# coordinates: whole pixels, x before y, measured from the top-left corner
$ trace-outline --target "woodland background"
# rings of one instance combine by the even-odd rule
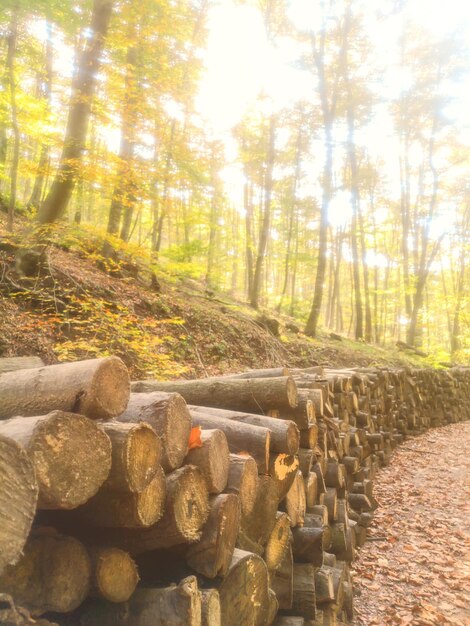
[[[208,0],[0,0],[0,197],[11,231],[49,226],[60,240],[95,242],[90,254],[112,270],[125,253],[139,259],[167,277],[186,276],[203,282],[209,290],[228,294],[259,309],[272,309],[305,321],[305,333],[314,337],[320,327],[361,340],[384,345],[401,340],[452,360],[468,361],[470,353],[469,269],[465,261],[469,250],[470,200],[468,173],[469,149],[455,101],[466,76],[467,50],[463,30],[439,37],[409,17],[406,2],[365,3],[354,0],[319,2],[312,20],[299,25],[291,16],[291,3],[280,0],[251,2],[262,18],[268,45],[274,50],[289,50],[289,63],[304,78],[304,95],[282,104],[264,86],[229,133],[214,132],[197,103],[205,70],[209,15],[214,5]],[[378,54],[374,25],[386,26],[388,20],[401,27],[388,55]],[[236,71],[236,49],[234,62],[226,72]]]

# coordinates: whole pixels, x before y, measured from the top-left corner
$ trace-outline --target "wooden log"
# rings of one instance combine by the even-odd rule
[[[112,462],[109,474],[104,484],[105,487],[116,491],[139,492],[146,488],[159,470],[162,452],[161,440],[151,426],[145,423],[131,424],[110,421],[103,422],[100,426],[110,439],[112,447]]]
[[[293,555],[296,562],[310,563],[316,567],[321,567],[323,563],[323,537],[324,533],[323,528],[316,528],[304,526],[292,529],[293,539]]]
[[[91,593],[111,602],[126,602],[134,592],[139,580],[137,566],[128,553],[116,548],[108,548],[98,547],[89,549],[92,567]]]
[[[290,543],[290,520],[287,514],[282,512],[276,512],[276,521],[267,543],[266,546],[263,557],[269,571],[276,570],[282,562],[286,551]]]
[[[221,617],[220,597],[217,589],[203,589],[200,591],[201,595],[201,626],[222,626]]]
[[[295,422],[299,429],[308,429],[315,421],[315,407],[311,399],[309,390],[299,389],[298,391],[297,406],[291,409],[286,408],[282,410],[281,418],[291,420]]]
[[[330,522],[336,521],[337,517],[337,490],[334,488],[327,487],[324,503],[326,505],[328,512],[328,517]]]
[[[304,484],[302,475],[299,470],[296,474],[294,481],[285,498],[285,509],[290,518],[292,527],[303,525],[306,511],[306,502]]]
[[[291,611],[292,615],[300,616],[306,619],[314,619],[316,614],[316,590],[314,582],[315,573],[315,569],[312,564],[304,563],[294,563],[293,570],[293,601]]]
[[[334,582],[331,570],[328,566],[323,566],[315,571],[314,575],[316,595],[316,602],[320,605],[334,601]]]
[[[273,624],[273,626],[304,626],[304,621],[303,617],[293,616],[286,616],[278,615],[276,619]]]
[[[219,429],[223,431],[226,436],[230,452],[235,454],[242,453],[246,453],[253,457],[257,465],[260,474],[265,474],[268,472],[269,460],[270,438],[271,434],[269,429],[232,420],[221,419],[213,416],[199,414],[193,421],[194,426],[198,425],[204,429]]]
[[[318,427],[316,424],[312,424],[308,429],[302,430],[300,432],[300,446],[304,448],[308,448],[313,449],[316,447],[318,439]]]
[[[44,363],[40,357],[32,356],[24,356],[22,357],[6,357],[0,358],[0,374],[12,371],[27,369],[33,369],[43,367]]]
[[[227,379],[216,380],[208,379],[164,382],[156,381],[139,381],[132,384],[132,392],[151,392],[158,391],[180,393],[185,399],[188,404],[202,406],[224,408],[255,413],[265,412],[271,408],[294,408],[297,404],[297,389],[292,377],[281,377],[277,378]]]
[[[268,608],[266,618],[266,623],[265,621],[266,626],[271,626],[275,619],[279,608],[279,603],[276,596],[275,592],[270,588],[268,590]]]
[[[227,484],[230,461],[230,454],[226,436],[222,430],[219,429],[201,430],[200,438],[202,445],[189,451],[185,459],[185,463],[194,465],[200,469],[206,481],[208,490],[210,494],[217,494],[222,492],[225,488]]]
[[[289,545],[286,550],[282,561],[276,570],[270,572],[270,586],[276,594],[278,601],[280,610],[288,610],[292,608],[293,594],[293,558],[291,545]]]
[[[308,478],[313,463],[314,457],[314,451],[311,449],[300,448],[298,452],[299,464],[299,468],[304,478]],[[316,463],[316,457],[315,460]]]
[[[267,416],[215,408],[211,407],[202,407],[190,405],[189,408],[194,423],[197,423],[199,417],[209,416],[237,421],[270,429],[270,448],[272,452],[291,454],[296,454],[299,448],[300,435],[297,426],[291,421]]]
[[[315,506],[317,502],[318,491],[317,476],[314,472],[309,472],[308,478],[304,478],[305,493],[306,499],[306,511],[309,512],[313,506]]]
[[[39,488],[38,507],[72,509],[85,502],[96,493],[107,477],[111,467],[111,444],[109,439],[91,419],[75,414],[56,411],[44,416],[16,417],[0,422],[0,434],[14,440],[25,448],[33,464]]]
[[[9,595],[4,593],[0,593],[0,624],[4,626],[59,626],[59,625],[43,618],[36,619],[32,618],[29,612],[24,608],[15,606],[13,598]]]
[[[193,575],[181,580],[178,584],[163,588],[138,588],[126,603],[118,604],[107,602],[103,600],[95,600],[88,602],[80,616],[80,626],[201,626],[201,597],[198,589],[197,580]]]
[[[311,471],[317,475],[317,481],[318,493],[321,494],[326,492],[326,487],[322,470],[321,465],[319,463],[312,465],[311,470]]]
[[[166,497],[163,517],[154,525],[147,528],[105,528],[94,526],[79,528],[74,527],[74,534],[98,545],[115,546],[128,551],[132,556],[155,550],[167,548],[185,543],[191,543],[200,539],[202,532],[202,528],[207,520],[209,512],[209,498],[205,481],[199,469],[193,466],[185,465],[166,476]]]
[[[17,442],[0,435],[0,576],[7,565],[14,565],[20,556],[30,531],[37,504],[38,494],[38,488],[33,464],[25,450]]]
[[[234,550],[239,528],[240,516],[240,508],[238,497],[233,494],[222,494],[210,498],[210,511],[208,519],[202,531],[202,535],[199,540],[188,547],[186,554],[186,560],[189,566],[198,573],[212,579],[218,576],[225,576],[229,568]]]
[[[244,517],[248,515],[252,512],[255,502],[258,489],[258,469],[255,460],[250,456],[246,454],[241,455],[230,454],[230,461],[227,485],[225,491],[228,493],[233,493],[238,496],[240,504],[241,513]]]
[[[276,483],[278,491],[278,501],[282,500],[286,495],[291,487],[299,470],[299,460],[297,456],[282,454],[270,454],[269,475],[273,478]]]
[[[257,626],[265,626],[269,611],[268,576],[266,565],[259,556],[235,548],[229,570],[219,586],[222,622],[223,626],[239,626],[243,624]]]
[[[116,419],[121,422],[133,423],[146,422],[154,429],[161,439],[162,443],[162,458],[161,463],[165,472],[169,472],[181,466],[188,450],[188,444],[191,427],[191,416],[183,398],[178,393],[131,393],[127,407]]]
[[[289,368],[285,367],[280,367],[278,368],[270,368],[249,370],[245,372],[234,374],[228,374],[224,376],[213,377],[212,379],[222,379],[226,378],[237,379],[270,378],[275,378],[287,376],[290,376],[290,372]]]
[[[162,518],[165,502],[166,489],[165,474],[160,466],[154,477],[141,492],[130,492],[116,491],[105,488],[100,489],[97,494],[73,512],[73,516],[89,524],[113,528],[146,528],[155,524]]]
[[[28,538],[23,555],[16,565],[7,567],[0,579],[0,590],[12,595],[18,604],[25,607],[35,616],[48,612],[70,612],[81,604],[89,593],[91,580],[91,562],[86,548],[74,538],[51,534],[42,534]]]
[[[27,417],[44,414],[54,410],[59,410],[78,413],[94,419],[109,419],[121,413],[126,407],[129,397],[129,375],[124,363],[117,357],[102,358],[47,366],[4,373],[0,375],[0,396],[2,400],[0,407],[0,420],[19,415]]]
[[[276,482],[269,476],[263,475],[259,477],[259,486],[255,505],[252,512],[247,516],[242,517],[240,531],[241,536],[245,535],[253,542],[263,547],[266,545],[276,521],[276,514],[279,502],[278,493],[278,488]]]

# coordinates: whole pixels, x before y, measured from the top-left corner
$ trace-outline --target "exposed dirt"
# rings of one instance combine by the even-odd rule
[[[394,452],[390,466],[380,471],[376,481],[375,494],[380,504],[369,532],[370,536],[354,565],[356,594],[357,626],[406,625],[419,626],[438,625],[470,626],[470,421],[431,430],[416,438],[407,441]]]

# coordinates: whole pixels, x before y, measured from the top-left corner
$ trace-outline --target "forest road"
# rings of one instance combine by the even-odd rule
[[[354,623],[358,626],[410,625],[415,626],[441,625],[470,626],[470,421],[433,429],[422,435],[407,440],[394,451],[391,464],[379,471],[375,484],[375,495],[380,504],[369,532],[370,537],[360,552],[354,565],[356,618]]]

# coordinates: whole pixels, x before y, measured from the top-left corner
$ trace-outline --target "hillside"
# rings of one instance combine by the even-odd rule
[[[417,356],[343,339],[330,339],[326,333],[314,340],[287,328],[301,328],[302,322],[279,316],[280,332],[278,338],[257,323],[259,313],[225,295],[207,293],[202,285],[188,278],[160,275],[152,283],[150,270],[128,255],[112,273],[103,270],[103,259],[98,253],[98,245],[83,233],[79,236],[61,232],[60,238],[45,248],[39,273],[24,274],[27,257],[18,262],[18,251],[27,241],[26,231],[11,237],[2,229],[0,248],[1,277],[0,286],[0,356],[40,355],[46,363],[111,354],[121,355],[135,377],[154,376],[161,378],[204,376],[258,367],[267,367],[282,363],[293,366],[306,366],[317,363],[331,366],[384,364],[419,365],[425,362]]]

